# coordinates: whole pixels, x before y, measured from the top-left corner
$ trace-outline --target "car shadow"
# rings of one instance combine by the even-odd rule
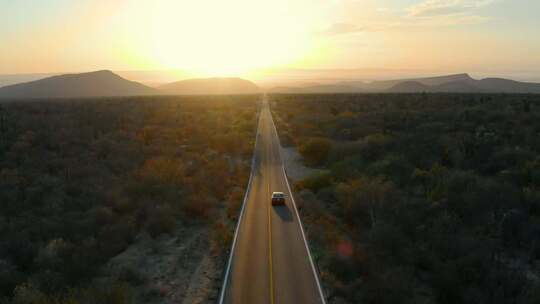
[[[293,220],[291,211],[289,209],[287,205],[281,205],[279,206],[273,206],[273,209],[276,214],[284,221],[286,221],[288,222]]]

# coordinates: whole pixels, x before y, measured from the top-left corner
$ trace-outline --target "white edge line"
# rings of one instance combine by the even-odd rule
[[[229,275],[233,256],[240,228],[240,225],[242,221],[247,199],[251,189],[253,174],[255,167],[256,150],[258,143],[259,135],[260,111],[257,116],[257,123],[256,136],[251,164],[250,175],[246,191],[244,195],[243,201],[240,213],[236,227],[234,236],[227,264],[225,275],[223,280],[223,284],[220,293],[219,304],[223,303]]]
[[[289,184],[287,175],[285,169],[284,164],[284,160],[282,156],[281,146],[279,136],[277,129],[274,123],[270,109],[269,105],[269,108],[271,121],[275,131],[279,146],[279,151],[280,157],[282,164],[282,168],[286,183],[290,194],[291,194],[291,198],[298,221],[303,239],[308,255],[313,273],[318,289],[321,298],[322,304],[327,304],[324,296],[316,269],[313,260],[306,237],[304,232],[303,225],[296,206],[293,193]]]

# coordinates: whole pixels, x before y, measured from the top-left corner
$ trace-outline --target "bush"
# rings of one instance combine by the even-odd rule
[[[338,198],[343,203],[343,213],[346,219],[354,223],[369,223],[373,229],[385,212],[394,205],[398,203],[398,194],[393,183],[386,181],[381,177],[373,179],[364,177],[359,179],[337,185],[336,190]]]
[[[190,199],[184,204],[183,209],[187,217],[195,219],[206,219],[210,212],[212,206],[208,198],[204,198],[194,198]]]
[[[394,268],[381,273],[376,273],[371,280],[369,280],[364,288],[363,300],[362,303],[385,304],[399,304],[414,303],[413,290],[412,285],[413,287],[414,279],[410,270],[403,268]]]
[[[176,219],[173,211],[170,207],[166,206],[158,206],[150,212],[149,218],[147,222],[146,229],[150,235],[150,236],[154,238],[162,234],[169,233],[173,231],[176,225]]]
[[[227,206],[227,217],[229,220],[236,221],[238,216],[239,216],[240,210],[243,203],[244,191],[244,189],[239,188],[235,188],[228,194],[227,201],[228,205]]]
[[[303,144],[298,148],[299,152],[302,156],[307,164],[313,166],[319,166],[325,164],[327,160],[331,147],[331,141],[327,139],[323,138],[310,138]]]
[[[64,295],[47,295],[37,288],[35,286],[27,284],[18,286],[15,290],[15,294],[13,299],[12,304],[74,304],[78,303],[97,304],[126,304],[131,303],[131,297],[128,287],[124,284],[116,282],[113,282],[106,285],[96,286],[84,289],[74,289]]]
[[[326,173],[319,173],[312,175],[300,181],[296,184],[296,187],[300,190],[304,189],[308,189],[312,191],[313,192],[317,192],[322,189],[328,187],[333,184],[332,183],[332,177],[330,174]]]
[[[130,217],[123,217],[112,225],[104,226],[101,232],[99,242],[101,243],[103,252],[107,254],[107,256],[112,256],[117,254],[124,250],[134,239],[136,234],[136,230],[135,223],[134,219]]]
[[[531,266],[540,255],[540,143],[540,107],[534,105],[540,101],[536,96],[449,94],[381,94],[295,95],[280,94],[272,97],[280,134],[292,134],[307,165],[328,166],[329,174],[312,176],[297,184],[297,188],[307,190],[303,198],[309,207],[302,210],[314,253],[319,257],[322,277],[334,302],[358,303],[538,303],[538,283],[524,276],[538,276],[538,270]],[[334,253],[341,239],[349,239],[354,249],[365,248],[363,258],[346,259]],[[322,139],[331,143],[330,153],[313,143]]]
[[[217,253],[221,253],[225,252],[230,249],[233,237],[233,233],[232,228],[220,222],[213,225],[213,248]]]
[[[230,189],[245,186],[250,158],[256,129],[256,103],[258,96],[203,96],[197,97],[151,97],[107,99],[61,100],[42,102],[4,102],[1,107],[3,123],[0,145],[0,299],[11,300],[15,286],[25,282],[34,287],[21,288],[20,294],[34,295],[45,303],[79,303],[79,294],[71,298],[70,289],[86,290],[102,267],[114,256],[126,249],[143,229],[153,237],[173,231],[177,225],[176,217],[218,219],[224,206],[217,203],[225,200]],[[121,299],[114,299],[115,290],[107,291],[101,287],[88,292],[98,296],[84,303],[126,302]],[[184,219],[181,225],[191,225],[196,222]],[[210,220],[202,223],[210,231]]]
[[[0,294],[11,296],[14,289],[19,283],[21,283],[24,277],[23,274],[18,271],[15,266],[8,262],[0,259]]]

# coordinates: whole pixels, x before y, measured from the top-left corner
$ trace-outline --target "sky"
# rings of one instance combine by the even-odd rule
[[[378,69],[382,71],[413,71],[429,73],[454,73],[467,72],[479,75],[508,76],[521,80],[540,80],[540,1],[532,0],[226,0],[112,0],[104,1],[76,0],[0,0],[0,74],[81,72],[104,69],[119,71],[178,70],[193,76],[224,76],[253,74],[271,69]]]

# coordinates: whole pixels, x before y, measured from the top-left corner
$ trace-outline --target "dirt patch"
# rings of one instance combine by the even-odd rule
[[[210,251],[210,237],[208,228],[201,226],[193,228],[178,227],[171,235],[162,236],[152,240],[147,234],[140,235],[134,244],[117,256],[110,260],[105,271],[108,276],[127,281],[132,288],[133,298],[134,303],[166,304],[173,303],[214,303],[218,293],[221,277],[223,261],[219,256],[213,255]]]
[[[318,173],[322,173],[327,170],[311,168],[304,166],[302,160],[302,156],[298,152],[295,147],[281,147],[281,153],[287,174],[288,178],[293,182],[297,182],[311,175]]]

